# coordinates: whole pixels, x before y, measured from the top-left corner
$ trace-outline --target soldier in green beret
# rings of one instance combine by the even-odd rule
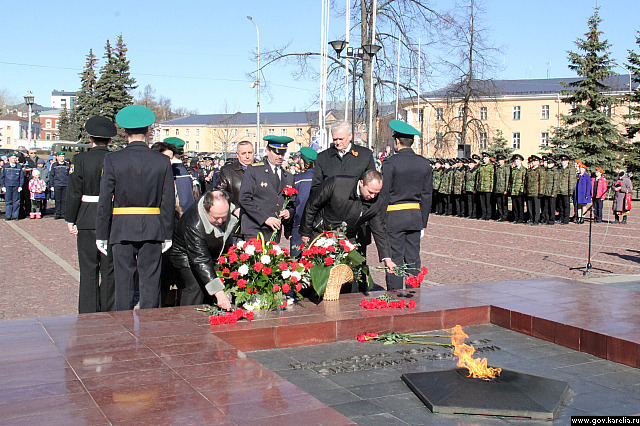
[[[506,221],[508,218],[508,203],[507,196],[511,170],[510,166],[506,165],[506,157],[502,154],[496,155],[497,163],[495,166],[495,179],[494,194],[496,202],[497,217],[495,221]]]
[[[486,152],[482,152],[483,163],[479,166],[476,178],[476,190],[479,195],[480,203],[480,219],[485,220],[490,220],[491,216],[491,193],[493,192],[494,184],[494,176],[495,172],[494,167],[490,160],[490,155]]]
[[[511,172],[509,188],[509,193],[511,197],[514,217],[513,223],[519,224],[520,223],[524,223],[524,202],[525,182],[527,170],[522,164],[523,158],[520,154],[515,154],[512,158],[513,166]]]

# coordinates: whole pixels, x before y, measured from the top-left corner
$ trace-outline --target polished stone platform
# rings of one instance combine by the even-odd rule
[[[358,306],[363,295],[342,295],[338,302],[309,303],[279,312],[259,313],[254,321],[211,327],[206,314],[189,307],[65,316],[0,322],[0,424],[110,424],[125,423],[148,424],[352,424],[350,420],[246,355],[244,351],[301,346],[355,339],[359,333],[393,331],[408,332],[490,323],[601,358],[637,368],[640,339],[640,293],[565,280],[531,280],[492,282],[455,286],[431,287],[396,293],[416,301],[414,310],[368,311]]]

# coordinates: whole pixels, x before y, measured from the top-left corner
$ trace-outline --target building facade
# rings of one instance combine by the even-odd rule
[[[41,128],[40,139],[48,141],[54,141],[59,139],[59,135],[58,124],[59,116],[63,109],[52,109],[41,112],[38,116],[39,123]]]
[[[68,92],[64,90],[60,91],[53,89],[51,96],[51,108],[60,109],[66,108],[70,110],[74,107],[76,102],[77,92]]]
[[[6,115],[7,116],[0,117],[0,148],[16,149],[21,148],[30,148],[36,140],[40,138],[41,127],[39,121],[32,121],[32,141],[29,143],[28,136],[28,119],[22,117],[16,114]]]

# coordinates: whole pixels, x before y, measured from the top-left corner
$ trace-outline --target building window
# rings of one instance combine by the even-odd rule
[[[540,143],[541,146],[548,146],[549,142],[549,133],[547,132],[541,132]]]
[[[237,136],[238,132],[238,129],[233,129],[233,136]]]
[[[520,149],[520,143],[521,139],[520,136],[520,132],[513,132],[512,135],[512,148],[515,149]]]
[[[11,144],[11,137],[7,137],[7,144]]]
[[[189,134],[189,129],[185,129],[185,136],[188,136]]]
[[[250,136],[250,132],[249,129],[245,129],[245,137],[246,137]]]
[[[458,107],[457,110],[457,118],[458,120],[462,120],[463,119],[464,111],[464,107]]]
[[[51,140],[51,135],[50,133],[46,133],[46,140]]]
[[[287,136],[287,129],[281,129],[280,134],[280,136]]]
[[[513,120],[520,120],[521,114],[521,107],[519,106],[513,106]]]
[[[485,132],[481,132],[479,135],[479,149],[483,150],[487,148],[487,146],[488,134]]]
[[[186,141],[185,142],[184,148],[183,146],[184,151],[188,151],[189,149],[189,143],[190,142]]]
[[[443,134],[440,132],[436,132],[435,137],[435,149],[441,149],[443,145]]]
[[[165,129],[164,132],[165,132],[165,136],[169,136],[169,129]]]
[[[302,136],[302,128],[296,128],[295,133],[296,136]]]
[[[47,129],[51,129],[52,127],[52,123],[51,119],[47,119],[45,122],[45,128]]]
[[[487,107],[480,107],[480,111],[479,109],[480,115],[480,120],[487,120],[488,115],[488,111]]]
[[[216,134],[216,129],[212,129],[212,136],[215,136]]]
[[[227,142],[222,142],[221,145],[221,149],[224,151],[228,150],[227,149]]]
[[[228,135],[228,129],[223,129],[223,133],[224,137],[227,137]]]
[[[237,144],[236,142],[232,142],[230,148],[231,151],[237,151]]]
[[[58,120],[55,120],[55,129],[56,129],[60,128],[58,126]]]
[[[195,141],[195,150],[198,151],[199,151],[200,147],[199,146],[199,141]]]
[[[198,136],[199,136],[200,132],[198,131],[201,129],[195,129],[195,135]]]
[[[268,130],[268,135],[275,135],[275,129],[271,128],[269,129]]]
[[[437,108],[435,109],[436,115],[436,121],[443,121],[444,119],[443,112],[443,108]]]
[[[424,120],[424,111],[423,109],[419,109],[417,113],[418,118],[418,122],[423,122]]]
[[[541,119],[546,120],[548,120],[550,111],[549,105],[542,105],[541,108]]]
[[[179,129],[175,129],[175,136],[179,136]]]

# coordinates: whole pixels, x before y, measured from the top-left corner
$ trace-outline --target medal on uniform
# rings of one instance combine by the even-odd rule
[[[261,182],[260,186],[261,185],[263,187],[267,187],[268,183],[267,185],[267,182]]]

